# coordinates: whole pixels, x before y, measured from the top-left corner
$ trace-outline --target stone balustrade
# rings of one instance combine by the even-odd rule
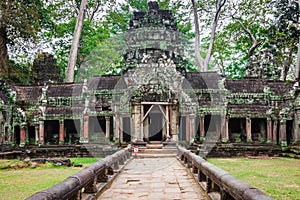
[[[227,172],[206,161],[200,157],[188,150],[178,145],[178,156],[185,166],[190,169],[192,174],[199,182],[201,187],[209,199],[217,199],[226,200],[230,199],[243,200],[269,200],[273,199],[258,189],[251,186],[238,179]]]
[[[92,199],[97,197],[103,190],[110,185],[116,175],[120,170],[121,166],[123,166],[126,161],[130,159],[132,155],[130,145],[128,147],[117,152],[91,165],[71,176],[54,186],[44,190],[36,193],[29,197],[27,200],[58,199],[56,200],[73,199]]]

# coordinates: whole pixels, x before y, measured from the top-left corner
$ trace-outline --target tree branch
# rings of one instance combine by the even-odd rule
[[[209,47],[205,58],[205,62],[204,67],[205,65],[205,70],[209,69],[208,68],[208,66],[212,53],[215,39],[216,31],[218,23],[222,8],[225,5],[226,1],[227,0],[217,0],[216,6],[216,12],[214,18],[212,30]]]
[[[251,40],[252,44],[252,45],[249,50],[248,53],[248,57],[251,58],[255,49],[262,43],[262,41],[258,42],[257,41],[254,36],[248,28],[242,23],[241,19],[235,18],[237,17],[232,16],[233,19],[237,20],[237,21],[241,26],[243,30],[244,30]]]

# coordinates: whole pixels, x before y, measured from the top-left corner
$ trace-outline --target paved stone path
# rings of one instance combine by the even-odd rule
[[[193,178],[189,174],[184,166],[174,157],[157,157],[153,158],[140,158],[134,159],[127,164],[119,176],[115,179],[110,188],[103,193],[98,199],[105,200],[109,199],[112,200],[133,200],[137,199],[158,200],[158,199],[165,200],[185,199],[189,200],[204,199],[201,193],[199,186]]]

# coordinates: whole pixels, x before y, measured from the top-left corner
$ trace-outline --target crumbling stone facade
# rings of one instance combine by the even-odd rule
[[[125,35],[127,46],[126,52],[124,56],[126,69],[121,76],[103,76],[93,77],[81,83],[75,83],[69,84],[48,82],[43,85],[27,86],[8,85],[5,81],[0,81],[0,142],[23,146],[27,144],[72,144],[97,142],[105,140],[113,140],[117,142],[154,141],[161,141],[167,138],[177,141],[213,141],[225,143],[255,142],[272,143],[284,146],[299,141],[300,107],[299,82],[290,82],[272,81],[265,77],[252,75],[241,80],[228,80],[216,72],[208,72],[194,73],[186,72],[182,60],[182,47],[180,42],[181,36],[177,28],[175,19],[170,11],[160,10],[156,2],[150,2],[148,12],[135,12],[130,22],[130,28]]]

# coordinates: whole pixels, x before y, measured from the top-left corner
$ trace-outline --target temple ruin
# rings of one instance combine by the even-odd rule
[[[156,2],[150,2],[148,12],[135,12],[130,22],[130,28],[125,34],[127,45],[124,57],[126,70],[119,76],[96,76],[82,82],[69,84],[63,83],[54,83],[44,80],[43,84],[29,85],[11,85],[1,79],[0,84],[0,143],[19,146],[34,145],[55,145],[96,143],[103,140],[112,141],[118,144],[136,142],[163,141],[167,139],[174,141],[200,142],[211,140],[217,143],[267,143],[285,146],[299,142],[300,106],[299,83],[276,81],[252,73],[241,80],[229,80],[216,72],[211,71],[198,73],[185,71],[181,41],[181,35],[176,25],[176,20],[170,10],[161,10]],[[36,79],[37,83],[41,83],[42,79],[37,74]],[[44,70],[45,73],[54,73],[50,70]]]

